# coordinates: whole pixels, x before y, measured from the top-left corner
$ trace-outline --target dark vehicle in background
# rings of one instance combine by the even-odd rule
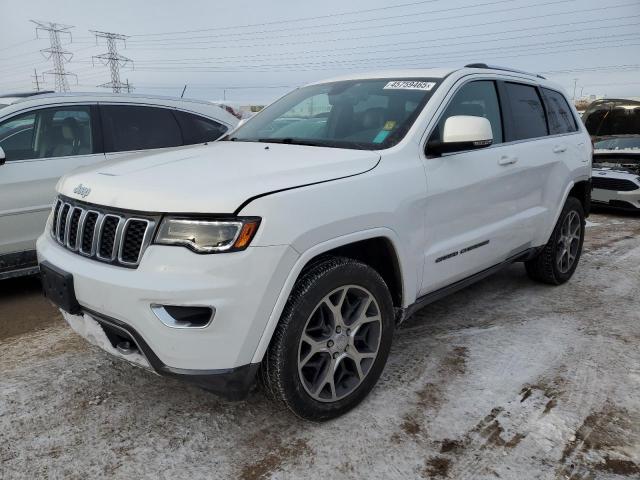
[[[593,183],[592,202],[597,205],[640,212],[640,101],[620,99],[604,99],[593,102],[586,110],[582,119],[592,139],[594,148],[593,169]]]

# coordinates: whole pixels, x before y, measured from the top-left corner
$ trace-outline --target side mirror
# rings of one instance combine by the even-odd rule
[[[243,118],[241,119],[240,119],[236,126],[236,128],[237,128],[243,125],[247,122],[248,119],[247,118]]]
[[[483,148],[491,145],[493,141],[492,129],[489,120],[483,117],[459,115],[461,116],[450,116],[445,122],[442,135],[442,141],[438,140],[428,142],[427,147],[427,152],[438,154]]]
[[[4,165],[4,164],[6,161],[6,156],[4,151],[1,146],[0,149],[0,166]]]

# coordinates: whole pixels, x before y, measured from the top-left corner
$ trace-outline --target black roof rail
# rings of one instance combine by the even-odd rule
[[[520,70],[492,65],[488,65],[485,63],[472,63],[465,65],[465,68],[479,68],[506,71],[523,74],[537,77],[543,79],[547,78],[539,74],[532,73]]]
[[[13,93],[9,93],[0,95],[0,98],[14,97],[19,98],[26,98],[32,96],[52,93],[56,92],[52,90],[42,90],[44,91],[23,92]]]

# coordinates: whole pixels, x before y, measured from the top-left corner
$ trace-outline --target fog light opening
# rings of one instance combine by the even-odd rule
[[[205,328],[211,323],[215,314],[215,308],[210,306],[187,306],[165,305],[152,304],[151,309],[157,318],[165,325],[172,328]]]

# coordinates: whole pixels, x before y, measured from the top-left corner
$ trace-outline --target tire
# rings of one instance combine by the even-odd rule
[[[584,210],[580,201],[574,197],[568,197],[549,241],[535,257],[525,262],[525,266],[528,276],[532,279],[544,283],[555,285],[563,284],[571,278],[577,267],[580,258],[584,240],[585,224]],[[564,234],[570,233],[570,238]]]
[[[395,324],[394,311],[390,293],[382,277],[368,265],[352,259],[340,257],[329,257],[313,266],[298,279],[288,300],[261,366],[259,378],[268,397],[284,403],[295,415],[307,420],[323,421],[338,417],[356,406],[367,396],[378,380],[385,366],[392,341]]]

